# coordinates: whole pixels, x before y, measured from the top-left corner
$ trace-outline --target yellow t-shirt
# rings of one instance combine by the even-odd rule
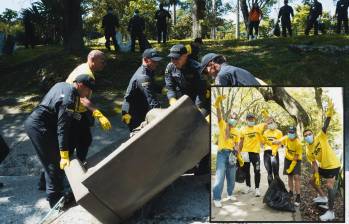
[[[281,140],[281,144],[284,145],[286,151],[286,155],[285,157],[289,160],[294,160],[295,155],[297,154],[298,156],[298,160],[302,160],[302,145],[299,139],[297,138],[293,140],[289,139],[288,136],[286,136]]]
[[[316,160],[319,162],[319,167],[323,169],[332,169],[336,168],[341,167],[340,161],[339,160],[329,144],[328,139],[326,133],[325,133],[321,130],[315,138],[313,144],[307,144],[307,157],[310,162],[312,162]]]
[[[281,139],[283,136],[283,135],[281,131],[277,129],[271,130],[272,129],[267,129],[263,134],[265,144],[264,146],[265,150],[270,150],[277,151],[279,147],[279,145],[272,144],[273,141]]]
[[[218,145],[218,149],[220,150],[224,149],[233,150],[235,145],[239,142],[239,131],[235,128],[230,128],[229,135],[230,136],[226,136],[226,129],[228,125],[227,124],[224,120],[220,120],[218,123],[219,128]]]
[[[83,63],[74,69],[70,74],[66,80],[67,83],[73,84],[73,83],[77,76],[84,74],[86,74],[95,79],[94,75],[92,71],[89,67],[87,63]],[[83,105],[79,104],[79,107],[77,111],[80,113],[87,111],[87,110]],[[90,94],[89,99],[91,96]]]
[[[264,123],[262,123],[254,126],[245,126],[240,132],[240,137],[245,139],[244,140],[243,145],[242,152],[249,152],[260,153],[261,145],[261,144],[263,140],[262,133],[266,124]]]

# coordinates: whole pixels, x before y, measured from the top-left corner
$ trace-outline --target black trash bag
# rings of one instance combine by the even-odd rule
[[[281,32],[280,31],[280,27],[279,22],[277,22],[274,27],[273,32],[274,35],[278,37],[280,36]]]
[[[142,52],[146,49],[152,48],[151,44],[150,43],[144,34],[142,36],[141,42],[141,46],[140,44],[141,48],[141,52]]]
[[[9,148],[4,140],[0,134],[0,165],[1,163],[6,157],[9,153]]]
[[[241,183],[245,183],[244,182],[246,178],[246,175],[243,169],[237,164],[236,174],[235,178],[235,182]]]
[[[270,207],[277,210],[295,212],[295,207],[291,200],[291,199],[287,191],[283,182],[280,178],[281,177],[275,177],[273,181],[271,183],[264,197],[263,202],[264,203],[265,203]]]

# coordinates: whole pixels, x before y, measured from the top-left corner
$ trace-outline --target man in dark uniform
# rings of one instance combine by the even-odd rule
[[[29,13],[25,11],[23,18],[23,22],[25,33],[25,47],[28,48],[29,46],[30,45],[33,49],[35,45],[35,31],[34,26],[30,13]]]
[[[337,22],[336,33],[339,34],[341,33],[341,28],[343,22],[345,33],[345,34],[349,34],[348,19],[348,11],[349,1],[347,0],[339,0],[337,3],[335,14],[335,15],[337,18]]]
[[[69,151],[69,142],[72,120],[80,118],[76,112],[77,108],[77,104],[80,100],[79,97],[83,98],[88,96],[94,87],[94,80],[88,75],[79,75],[75,80],[73,84],[62,82],[58,83],[51,88],[37,108],[31,114],[24,123],[25,129],[44,168],[45,174],[47,198],[48,199],[51,209],[63,195],[63,169],[70,164]]]
[[[286,29],[287,29],[290,36],[292,36],[291,19],[290,17],[292,16],[292,18],[294,17],[294,13],[292,7],[288,5],[288,0],[284,0],[284,6],[280,8],[278,16],[278,19],[279,21],[281,16],[282,33],[283,37],[286,37]]]
[[[135,50],[135,42],[137,38],[139,43],[139,44],[141,52],[142,52],[145,50],[144,41],[145,36],[144,35],[145,26],[145,22],[143,18],[139,16],[139,11],[140,10],[136,9],[133,16],[130,20],[128,26],[128,31],[130,32],[131,36],[131,51],[134,52]]]
[[[162,42],[161,41],[161,35],[162,37],[163,43],[166,43],[167,37],[167,18],[171,19],[171,16],[169,12],[167,10],[163,9],[163,5],[164,4],[160,3],[159,8],[160,9],[156,11],[155,18],[157,22],[156,23],[158,38],[158,43]]]
[[[236,67],[227,64],[226,59],[221,55],[213,53],[208,53],[202,58],[201,65],[201,73],[210,76],[215,79],[215,84],[223,86],[259,86],[260,84],[256,78],[249,72],[243,69]]]
[[[159,61],[162,59],[156,51],[155,49],[146,49],[143,54],[142,64],[137,70],[132,77],[127,88],[122,107],[122,121],[128,125],[130,131],[138,127],[145,119],[146,115],[148,111],[154,108],[160,108],[160,103],[156,96],[154,85],[154,72],[157,66]]]
[[[102,28],[104,28],[106,42],[105,45],[108,50],[110,50],[110,38],[112,39],[115,49],[116,50],[118,46],[116,40],[116,32],[115,27],[118,28],[119,26],[119,21],[117,16],[113,14],[113,11],[111,7],[108,7],[107,14],[103,17],[102,24]]]
[[[319,23],[319,21],[318,21],[322,14],[322,4],[316,0],[314,0],[312,6],[311,4],[310,12],[307,19],[306,29],[305,30],[305,35],[309,35],[309,31],[314,27],[314,35],[318,35]]]

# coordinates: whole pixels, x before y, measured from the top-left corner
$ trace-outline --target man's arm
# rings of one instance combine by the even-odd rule
[[[328,108],[326,112],[326,118],[324,122],[324,124],[322,128],[322,130],[325,134],[326,133],[330,122],[332,115],[333,117],[334,111],[334,106],[332,100],[329,100],[328,103]]]
[[[151,80],[148,78],[144,78],[144,80],[140,80],[140,81],[138,84],[139,87],[144,94],[151,109],[155,108],[159,108],[160,107],[160,103],[157,98],[155,92],[154,88],[153,87],[152,80]]]

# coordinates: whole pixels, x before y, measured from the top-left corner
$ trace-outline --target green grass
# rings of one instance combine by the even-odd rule
[[[318,52],[305,53],[296,53],[288,49],[290,44],[328,45],[345,46],[349,45],[349,37],[333,35],[329,36],[312,36],[308,37],[302,36],[291,38],[280,38],[262,39],[253,41],[233,40],[204,40],[205,45],[201,52],[201,56],[208,52],[215,52],[225,55],[230,64],[247,70],[269,84],[291,86],[338,86],[349,85],[349,79],[346,79],[349,57],[337,54],[326,54]],[[60,46],[39,46],[34,49],[19,49],[12,56],[0,56],[0,96],[5,98],[35,94],[42,95],[52,85],[56,82],[63,81],[76,66],[86,60],[86,55],[91,48],[103,50],[107,56],[107,65],[104,71],[97,73],[97,89],[95,95],[102,106],[105,106],[110,113],[120,113],[120,108],[115,108],[116,102],[121,100],[130,78],[141,63],[141,53],[119,53],[109,52],[101,45],[94,45],[77,54],[68,54]],[[173,40],[162,46],[152,41],[153,46],[159,50],[161,55],[166,57],[172,45],[181,42],[187,45],[191,40]],[[160,86],[164,84],[163,76],[166,64],[170,61],[166,58],[160,63],[157,73],[156,80]],[[42,74],[46,75],[49,84],[43,88],[39,86]]]

